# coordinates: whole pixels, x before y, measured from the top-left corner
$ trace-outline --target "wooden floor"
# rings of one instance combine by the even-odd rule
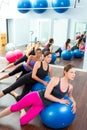
[[[77,71],[76,77],[73,83],[72,81],[73,86],[74,84],[74,96],[76,100],[77,104],[77,115],[73,123],[68,127],[61,130],[87,130],[87,72]],[[27,125],[21,127],[19,123],[19,117],[20,113],[18,112],[13,114],[12,114],[6,117],[0,119],[0,130],[54,130],[49,128],[48,128],[42,124],[41,120],[40,120],[39,116],[37,117]],[[15,99],[11,96],[9,95],[8,95],[4,96],[4,97],[0,99],[0,111],[12,104],[15,103]],[[0,91],[5,88],[9,86],[11,84],[16,80],[15,76],[12,77],[1,81],[0,82]],[[55,67],[54,65],[53,70],[53,75],[60,76],[62,76],[62,66],[61,68],[59,67]],[[5,59],[1,57],[0,58],[0,69],[4,67],[7,63]],[[83,60],[79,61],[79,66],[82,66],[82,61]],[[73,61],[76,67],[77,65],[78,67],[78,62],[74,61],[76,62]],[[4,74],[4,73],[0,73],[0,76]],[[19,92],[21,90],[19,89],[17,90],[15,90]],[[62,64],[63,66],[63,61]],[[8,72],[4,72],[6,73]],[[66,65],[66,62],[65,63]]]

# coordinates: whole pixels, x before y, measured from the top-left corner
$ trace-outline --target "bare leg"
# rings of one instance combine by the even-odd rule
[[[0,69],[0,73],[3,72],[8,69],[14,66],[14,63],[12,63],[6,66],[6,67],[1,70]]]
[[[12,113],[10,110],[10,107],[7,108],[0,112],[0,118],[8,115]]]
[[[15,98],[17,98],[18,94],[14,91],[11,91],[10,94]]]
[[[7,74],[5,75],[1,77],[0,76],[0,80],[2,80],[9,77],[9,75]]]
[[[4,96],[4,93],[2,92],[0,92],[0,98]]]

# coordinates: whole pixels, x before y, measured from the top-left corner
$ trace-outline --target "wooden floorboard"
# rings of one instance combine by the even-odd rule
[[[77,104],[77,112],[76,117],[74,121],[69,127],[62,129],[63,130],[87,130],[87,72],[79,71],[77,71],[76,77],[74,81],[72,83],[74,87],[74,92],[73,94],[76,100]],[[0,118],[0,130],[54,130],[52,129],[51,129],[42,124],[41,120],[40,120],[39,116],[37,117],[33,120],[27,125],[23,126],[20,126],[19,121],[19,117],[20,113],[18,112],[16,113],[14,113],[6,117],[2,118]],[[16,102],[14,98],[10,95],[8,95],[4,96],[4,97],[0,99],[0,111],[12,104]],[[0,81],[0,91],[5,88],[9,86],[9,85],[13,83],[16,79],[14,75],[13,77]],[[62,74],[62,68],[57,67],[53,67],[53,75],[60,76],[61,78]],[[7,64],[6,60],[5,59],[0,57],[0,69]],[[76,65],[74,66],[78,66],[78,65],[79,64],[79,66],[83,66],[82,65],[82,60],[80,61],[79,59],[79,63],[78,62],[74,61],[72,62]],[[22,89],[20,88],[17,90],[15,90],[19,92]],[[4,73],[0,73],[0,76],[4,74]],[[63,62],[59,65],[64,65]],[[8,72],[4,72],[6,73]]]

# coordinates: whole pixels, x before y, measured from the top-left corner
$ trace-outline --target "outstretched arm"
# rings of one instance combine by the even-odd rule
[[[68,95],[72,102],[73,102],[72,105],[72,109],[73,113],[76,113],[76,102],[72,94],[73,92],[73,86],[71,85],[69,85],[69,91]]]

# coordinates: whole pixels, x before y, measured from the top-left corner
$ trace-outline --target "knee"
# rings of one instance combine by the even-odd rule
[[[21,117],[20,120],[20,125],[23,125],[21,126],[28,124],[28,121],[25,121],[27,120]]]

